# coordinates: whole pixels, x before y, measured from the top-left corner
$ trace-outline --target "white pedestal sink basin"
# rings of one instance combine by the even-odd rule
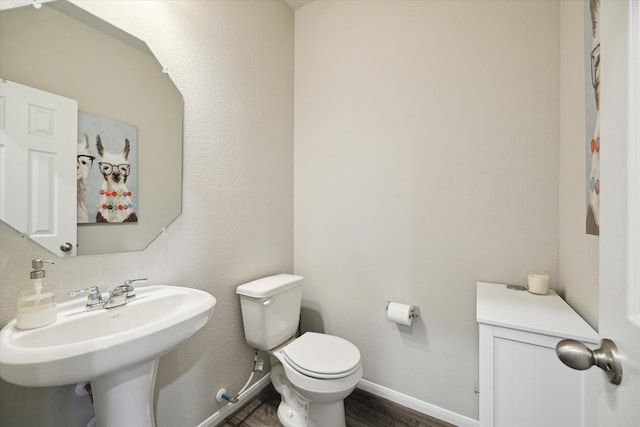
[[[154,427],[153,395],[158,358],[192,336],[205,326],[213,312],[216,300],[210,293],[191,288],[167,286],[149,286],[136,289],[137,297],[121,307],[85,312],[85,297],[59,304],[58,321],[44,327],[31,330],[17,330],[15,318],[0,331],[0,378],[17,385],[38,387],[62,385],[90,381],[92,386],[97,427],[119,427],[123,426]]]

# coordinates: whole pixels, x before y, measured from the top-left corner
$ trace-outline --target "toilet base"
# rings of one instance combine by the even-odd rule
[[[284,400],[279,405],[277,410],[278,418],[284,427],[299,427],[303,426],[310,427],[346,427],[344,407],[343,400],[331,403],[319,403],[315,402],[309,403],[308,416],[308,420],[305,420],[305,414],[297,412],[287,405]]]
[[[306,419],[306,414],[302,414],[294,411],[283,401],[279,404],[277,412],[278,418],[284,427],[297,427],[308,426]]]
[[[346,427],[344,404],[343,399],[336,402],[328,403],[311,402],[309,405],[308,427]]]
[[[346,427],[344,407],[344,399],[330,402],[309,401],[300,395],[291,385],[286,377],[282,364],[276,363],[272,359],[272,366],[271,379],[275,389],[281,396],[282,400],[278,407],[277,413],[280,421],[284,427]]]

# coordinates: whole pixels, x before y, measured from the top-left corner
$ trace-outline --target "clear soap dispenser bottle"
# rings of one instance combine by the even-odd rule
[[[46,273],[43,267],[44,263],[48,263],[55,264],[51,261],[40,259],[34,259],[32,262],[32,270],[30,274],[31,283],[21,290],[17,302],[16,327],[20,329],[32,329],[41,327],[57,321],[57,304],[55,294],[45,282]]]

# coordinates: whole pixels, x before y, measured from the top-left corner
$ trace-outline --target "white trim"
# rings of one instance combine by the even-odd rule
[[[367,380],[362,379],[357,386],[358,389],[366,391],[414,410],[427,415],[460,427],[479,427],[478,421],[415,398],[390,389]]]
[[[217,425],[248,403],[260,392],[267,386],[270,384],[270,372],[255,383],[239,396],[239,400],[236,404],[229,403],[221,409],[199,424],[197,427],[209,427]]]
[[[366,380],[362,379],[356,387],[368,392],[424,414],[460,427],[479,427],[478,421],[439,407]],[[239,397],[239,402],[235,404],[228,403],[221,409],[199,424],[197,427],[211,427],[217,425],[248,403],[263,389],[270,383],[270,373],[262,378],[250,387]]]

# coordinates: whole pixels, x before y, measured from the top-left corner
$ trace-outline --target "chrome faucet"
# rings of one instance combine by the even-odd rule
[[[68,293],[69,296],[76,296],[88,293],[87,303],[85,306],[86,311],[89,311],[97,309],[103,308],[105,303],[102,294],[97,286],[92,286],[90,287],[69,292]]]
[[[107,309],[120,306],[126,304],[131,299],[136,297],[135,289],[133,285],[134,283],[145,282],[147,278],[141,279],[129,279],[125,281],[123,285],[117,286],[109,292],[109,296],[105,304],[105,308]]]
[[[148,279],[144,278],[142,279],[134,279],[126,280],[123,285],[119,285],[115,287],[104,296],[98,287],[94,286],[74,291],[68,293],[69,296],[77,296],[88,292],[88,299],[85,308],[86,311],[90,311],[103,308],[107,309],[116,307],[127,304],[128,301],[136,297],[135,289],[133,285],[135,283],[144,282]]]

